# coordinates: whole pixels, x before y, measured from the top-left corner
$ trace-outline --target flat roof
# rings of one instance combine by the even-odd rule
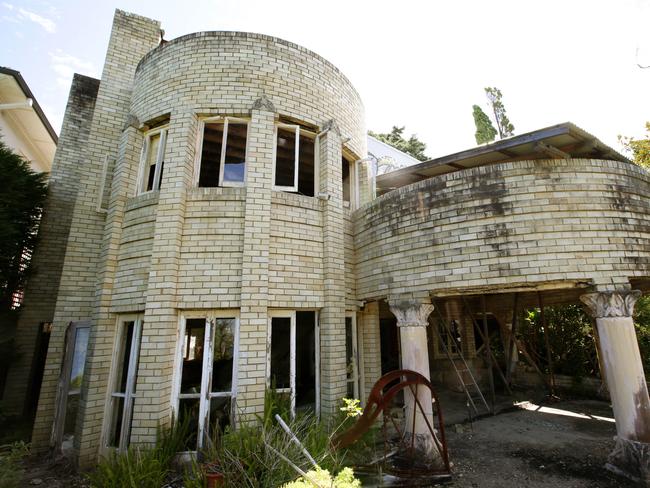
[[[439,175],[475,167],[513,161],[555,158],[582,158],[605,159],[627,162],[631,161],[587,132],[570,122],[566,122],[498,141],[396,170],[377,177],[377,193],[381,194],[400,187]]]

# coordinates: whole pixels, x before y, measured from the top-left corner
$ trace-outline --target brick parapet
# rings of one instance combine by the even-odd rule
[[[496,291],[523,284],[541,284],[552,281],[587,281],[595,284],[627,282],[629,277],[646,276],[650,267],[648,212],[650,208],[648,197],[650,177],[644,170],[628,163],[610,161],[571,159],[522,161],[470,169],[433,178],[395,190],[362,207],[354,214],[356,230],[357,285],[359,298],[383,297],[389,294],[427,290],[433,293],[457,290]]]

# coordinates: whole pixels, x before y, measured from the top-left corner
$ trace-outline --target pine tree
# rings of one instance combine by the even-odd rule
[[[489,143],[495,139],[497,132],[490,119],[478,105],[473,105],[473,116],[476,129],[475,135],[476,143],[479,144]]]
[[[498,131],[500,139],[514,135],[514,127],[507,117],[505,108],[502,102],[502,93],[497,87],[486,87],[485,92],[492,110]]]
[[[47,191],[47,174],[33,172],[26,161],[0,141],[0,172],[4,181],[0,187],[0,315],[7,312],[12,308],[12,296],[23,287],[28,269],[27,259],[32,254],[36,241],[36,234]]]
[[[424,152],[426,149],[426,144],[419,140],[415,134],[411,135],[409,139],[405,139],[403,135],[406,126],[399,127],[393,126],[391,133],[375,133],[371,131],[367,131],[369,135],[395,148],[412,156],[421,161],[425,161],[429,159]]]

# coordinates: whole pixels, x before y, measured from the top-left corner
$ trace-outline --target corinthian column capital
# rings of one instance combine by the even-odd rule
[[[611,292],[598,292],[585,294],[580,296],[580,300],[585,304],[589,313],[595,318],[620,317],[632,317],[634,310],[634,306],[636,302],[641,295],[641,291],[635,290],[631,291]]]
[[[397,319],[397,327],[426,327],[428,324],[428,317],[435,307],[432,304],[423,302],[424,301],[412,298],[391,297],[389,300],[389,306],[390,310]]]

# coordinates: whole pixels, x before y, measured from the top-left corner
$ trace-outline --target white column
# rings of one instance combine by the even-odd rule
[[[617,434],[615,447],[608,459],[607,467],[611,470],[635,480],[644,482],[650,486],[650,401],[632,317],[635,303],[642,292],[636,291],[625,291],[621,292],[604,292],[587,294],[580,297],[596,320],[599,337],[604,370],[611,397],[616,422]]]
[[[421,374],[426,378],[430,379],[429,363],[426,328],[428,324],[428,317],[434,308],[432,304],[410,298],[390,298],[389,303],[390,310],[397,319],[400,335],[401,357],[402,369],[411,370]],[[405,402],[406,406],[405,429],[407,435],[416,434],[420,448],[430,453],[435,452],[433,440],[427,422],[433,427],[432,402],[431,393],[428,388],[419,387],[417,391],[417,398],[426,416],[427,421],[417,408],[413,394],[409,388],[405,390]],[[413,416],[416,411],[415,424],[413,424]]]

